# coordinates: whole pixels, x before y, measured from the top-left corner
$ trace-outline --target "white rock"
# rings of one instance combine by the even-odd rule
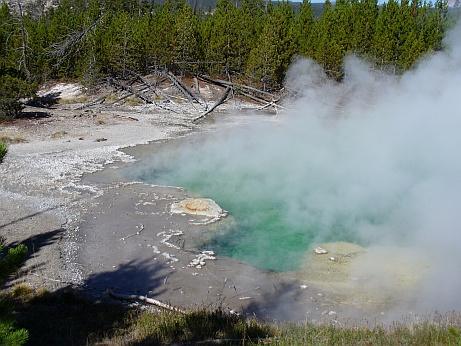
[[[210,199],[206,198],[187,198],[183,200],[172,204],[170,209],[171,213],[184,215],[182,214],[200,215],[209,217],[213,219],[218,219],[224,216],[225,214],[221,207],[214,201]]]
[[[317,254],[327,254],[328,252],[327,250],[321,247],[317,247],[314,249],[314,253]]]

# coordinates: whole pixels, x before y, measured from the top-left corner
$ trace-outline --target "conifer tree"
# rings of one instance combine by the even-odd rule
[[[214,72],[227,74],[241,71],[244,63],[242,58],[240,49],[238,48],[239,44],[239,25],[238,10],[230,0],[218,0],[215,12],[212,17],[209,39],[206,49],[206,55],[208,60],[216,62],[214,65]]]
[[[180,67],[183,70],[196,70],[198,66],[197,66],[196,62],[200,57],[202,55],[200,47],[200,35],[198,21],[197,17],[194,14],[192,9],[188,4],[184,4],[177,14],[175,21],[175,38],[174,45],[175,55],[174,57],[176,65]]]
[[[291,6],[285,1],[274,6],[268,15],[267,22],[259,39],[258,45],[251,51],[248,63],[247,71],[251,77],[270,87],[279,87],[283,81],[285,72],[291,62],[296,51],[295,40],[295,33],[293,20],[294,16]]]
[[[315,20],[313,11],[310,0],[303,0],[298,13],[295,20],[295,27],[294,29],[296,37],[297,42],[297,51],[301,54],[308,57],[314,57],[315,53],[315,49],[314,30]]]
[[[372,46],[377,17],[379,12],[377,0],[360,0],[353,2],[352,15],[352,21],[351,50],[355,53],[364,56],[369,55]]]
[[[395,66],[397,62],[399,47],[401,43],[399,40],[400,32],[400,21],[399,4],[394,0],[389,0],[388,2],[382,5],[382,8],[377,18],[375,32],[373,37],[372,54],[376,59],[377,64],[381,66]]]
[[[323,66],[328,75],[339,80],[342,76],[342,65],[344,54],[344,49],[341,44],[340,37],[338,34],[342,28],[335,29],[335,25],[337,24],[337,16],[331,2],[327,0],[324,5],[324,11],[316,26],[317,33],[317,46],[315,56],[315,58],[319,64]],[[341,32],[341,37],[343,36]]]

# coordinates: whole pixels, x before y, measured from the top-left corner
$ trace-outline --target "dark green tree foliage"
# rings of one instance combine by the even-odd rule
[[[296,41],[297,47],[297,51],[301,54],[308,57],[314,58],[315,36],[315,19],[313,10],[311,4],[310,0],[304,0],[300,6],[299,12],[295,18],[294,23],[294,33]]]
[[[0,163],[2,163],[4,158],[6,155],[8,151],[8,149],[7,144],[4,143],[0,141]]]
[[[283,2],[271,8],[266,19],[266,23],[258,41],[255,47],[251,51],[248,63],[248,74],[253,78],[267,85],[279,87],[283,81],[284,75],[296,51],[296,35],[294,32],[294,13],[289,3]]]
[[[207,33],[208,39],[206,43],[206,56],[208,60],[214,62],[211,65],[214,72],[227,74],[233,72],[238,72],[242,71],[245,63],[244,56],[240,48],[239,35],[240,27],[239,16],[239,12],[231,0],[218,0],[216,8],[208,27],[209,33]]]
[[[199,20],[194,14],[192,9],[188,4],[184,4],[176,16],[174,25],[175,37],[173,44],[174,50],[174,61],[180,70],[187,70],[196,72],[198,67],[197,63],[203,54],[201,50],[201,41],[199,27]]]
[[[398,53],[400,49],[400,45],[404,42],[400,42],[400,37],[404,35],[401,30],[400,7],[396,0],[391,0],[384,4],[377,19],[374,37],[373,39],[372,54],[377,60],[380,65],[395,65],[398,59]]]
[[[340,18],[346,18],[346,3],[339,4],[339,9],[336,11],[329,0],[326,0],[324,7],[324,11],[316,26],[317,36],[314,57],[324,68],[329,75],[336,78],[340,78],[341,74],[342,60],[348,48],[348,40],[345,23],[341,23]]]
[[[355,0],[352,4],[352,9],[351,7],[352,14],[351,23],[352,27],[351,29],[354,34],[351,37],[350,46],[352,51],[359,55],[365,56],[369,55],[372,47],[374,33],[379,10],[377,0],[363,0],[359,1]]]
[[[30,83],[23,79],[6,74],[0,76],[0,118],[13,118],[19,115],[23,108],[23,105],[20,101],[21,98],[32,97],[35,93],[35,85]]]
[[[0,67],[2,75],[39,82],[50,78],[79,78],[92,83],[108,75],[126,75],[130,69],[142,73],[154,67],[168,68],[181,73],[206,73],[227,78],[237,76],[273,87],[280,86],[287,68],[293,57],[299,55],[313,58],[334,78],[341,79],[344,56],[354,54],[367,58],[379,68],[391,66],[397,73],[411,68],[420,57],[429,52],[442,49],[442,41],[447,25],[447,6],[443,0],[437,0],[435,5],[417,0],[391,0],[379,6],[376,0],[338,0],[334,5],[327,0],[319,17],[315,15],[309,0],[304,0],[296,13],[286,2],[267,3],[262,0],[218,0],[216,8],[208,12],[197,12],[183,0],[167,0],[162,3],[134,0],[99,1],[95,0],[62,0],[57,7],[46,10],[37,5],[21,17],[10,12],[6,5],[0,6],[0,41]]]
[[[19,23],[9,10],[7,6],[4,4],[0,6],[0,118],[11,118],[17,116],[21,111],[23,106],[19,99],[33,96],[35,90],[35,86],[32,82],[28,81],[25,72],[26,68],[20,52],[20,48],[22,44],[19,39]],[[30,72],[29,67],[26,72]],[[28,51],[24,53],[30,54]]]

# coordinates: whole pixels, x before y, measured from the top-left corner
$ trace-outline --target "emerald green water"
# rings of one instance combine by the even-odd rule
[[[307,156],[298,161],[300,154],[285,155],[281,152],[259,152],[255,157],[252,149],[257,143],[248,142],[240,143],[235,142],[229,137],[224,136],[197,143],[190,143],[186,140],[183,144],[168,146],[134,164],[125,174],[133,180],[162,185],[182,186],[191,193],[199,196],[212,198],[224,209],[228,211],[234,220],[204,246],[222,255],[238,259],[265,270],[282,271],[296,270],[305,258],[306,251],[310,250],[315,244],[333,241],[347,241],[364,244],[364,240],[357,231],[357,226],[361,224],[380,224],[383,216],[381,208],[370,208],[371,203],[362,203],[351,206],[348,200],[349,187],[345,188],[337,181],[337,177],[325,174],[322,165],[310,164]]]

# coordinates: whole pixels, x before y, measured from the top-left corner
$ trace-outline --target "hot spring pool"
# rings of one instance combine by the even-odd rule
[[[305,172],[303,185],[296,175],[288,176],[286,163],[281,159],[279,167],[274,167],[272,162],[267,162],[265,156],[253,157],[251,149],[234,144],[230,134],[212,134],[203,139],[187,138],[163,144],[151,154],[146,156],[125,170],[123,174],[131,180],[161,185],[180,186],[188,190],[192,195],[211,198],[229,212],[234,222],[203,245],[204,249],[212,250],[222,256],[228,256],[250,264],[261,269],[276,271],[296,271],[306,259],[306,252],[318,243],[338,241],[345,241],[363,245],[365,241],[355,230],[358,223],[376,224],[380,222],[379,215],[372,210],[364,209],[359,216],[346,204],[338,207],[338,201],[334,201],[335,209],[322,210],[322,205],[329,202],[328,199],[341,199],[341,189],[329,180],[325,182],[320,181],[315,172]],[[314,205],[320,194],[327,194],[327,200]]]

